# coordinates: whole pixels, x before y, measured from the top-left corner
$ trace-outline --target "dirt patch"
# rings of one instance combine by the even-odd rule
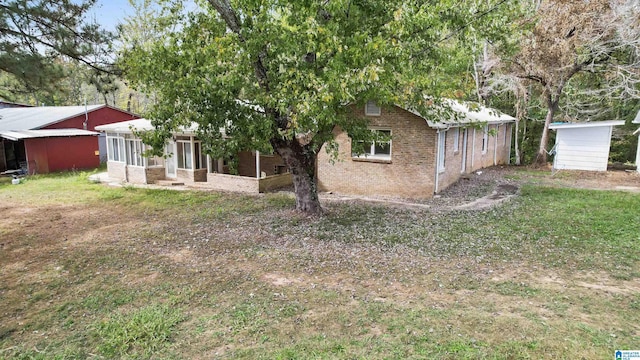
[[[295,284],[302,282],[303,281],[299,279],[295,279],[276,274],[267,274],[263,276],[265,280],[273,285],[278,286],[285,286]]]

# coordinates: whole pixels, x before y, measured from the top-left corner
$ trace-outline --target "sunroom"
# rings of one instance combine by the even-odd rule
[[[197,125],[182,129],[166,142],[163,157],[144,157],[145,152],[150,149],[134,133],[138,131],[150,131],[154,129],[149,120],[140,119],[96,127],[96,130],[105,132],[107,139],[108,159],[107,166],[109,178],[135,184],[151,184],[155,183],[184,184],[213,189],[257,193],[291,185],[291,179],[281,158],[272,154],[262,154],[257,151],[244,151],[229,159],[213,158],[205,154],[201,141],[196,136]]]

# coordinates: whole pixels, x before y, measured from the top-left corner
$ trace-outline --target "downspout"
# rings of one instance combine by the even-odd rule
[[[510,125],[511,128],[509,132],[508,130],[509,137],[508,146],[508,153],[507,164],[510,165],[511,165],[510,158],[511,160],[511,150],[513,134],[513,127],[514,126]],[[507,133],[508,132],[505,132],[505,137]],[[517,125],[517,122],[516,123]],[[506,142],[506,139],[505,140]]]
[[[143,156],[142,158],[143,162],[144,184],[148,184],[147,172],[148,166],[148,158]],[[145,146],[144,144],[141,146]]]
[[[474,126],[473,131],[472,145],[471,164],[471,169],[468,171],[472,172],[475,170],[474,165],[475,156],[476,144],[475,146],[476,140],[476,129]]]
[[[493,164],[495,167],[497,164],[497,154],[498,142],[499,138],[500,126],[502,124],[497,124],[496,127],[496,134],[494,138],[494,154],[493,159],[494,157]]]
[[[88,126],[88,114],[87,101],[85,96],[85,121],[83,123],[83,129],[86,130],[87,130]]]
[[[261,174],[260,159],[260,153],[257,149],[255,152],[256,160],[256,178],[259,179],[261,178]]]
[[[441,131],[447,131],[451,128],[449,127],[448,127],[444,129],[438,129],[436,132],[436,152],[435,173],[435,186],[434,193],[438,194],[439,188],[439,161],[440,157],[444,155],[440,152],[440,135]]]
[[[461,173],[465,173],[467,170],[467,164],[468,148],[467,150],[468,144],[468,130],[466,127],[463,131],[463,141],[462,154],[462,158]]]
[[[440,155],[439,135],[440,131],[439,129],[438,129],[435,136],[436,151],[435,166],[434,165],[435,173],[435,179],[434,194],[437,194],[439,189],[439,171],[438,167]]]
[[[123,136],[123,141],[125,158],[124,161],[124,181],[128,183],[128,169],[129,165],[127,164],[128,152],[126,144],[126,140],[124,140],[124,134]],[[118,138],[118,142],[119,144],[119,140]]]

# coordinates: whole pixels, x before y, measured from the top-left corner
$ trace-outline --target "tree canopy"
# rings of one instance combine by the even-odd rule
[[[66,75],[63,66],[64,61],[60,61],[61,57],[79,62],[97,71],[103,72],[109,70],[113,60],[108,57],[109,45],[113,35],[101,29],[97,24],[86,21],[87,11],[95,4],[96,0],[5,0],[0,3],[0,73],[5,75],[3,83],[0,87],[0,96],[10,97],[13,92],[24,90],[54,90],[58,85],[58,81]]]
[[[519,24],[522,31],[513,39],[518,42],[517,50],[511,54],[499,54],[501,66],[494,66],[496,71],[492,74],[494,87],[508,87],[522,99],[528,97],[529,85],[534,85],[540,96],[541,105],[547,110],[542,128],[536,159],[538,164],[547,164],[548,126],[559,113],[565,118],[580,121],[610,119],[617,115],[610,110],[615,108],[611,103],[640,98],[640,6],[637,0],[600,0],[584,1],[544,0],[531,4],[531,15]],[[484,66],[497,64],[495,59],[485,59]]]
[[[471,57],[466,41],[470,33],[478,33],[487,38],[495,38],[503,33],[514,6],[507,1],[411,1],[367,0],[353,1],[212,0],[200,2],[200,11],[184,12],[176,2],[165,3],[163,21],[157,24],[162,35],[143,45],[133,44],[119,56],[128,79],[141,91],[158,95],[158,103],[150,114],[159,131],[145,138],[159,149],[173,129],[191,122],[199,123],[199,136],[208,144],[207,151],[216,156],[232,154],[239,150],[270,148],[282,157],[292,174],[296,191],[297,209],[312,213],[320,212],[316,191],[315,166],[316,156],[324,144],[333,149],[333,129],[338,126],[357,138],[371,136],[363,121],[348,115],[348,105],[373,100],[382,105],[400,104],[428,113],[441,96],[464,96],[465,76]]]

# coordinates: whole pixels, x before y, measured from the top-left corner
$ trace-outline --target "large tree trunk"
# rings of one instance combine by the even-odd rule
[[[540,166],[547,165],[547,149],[549,137],[549,126],[553,120],[556,109],[558,105],[558,101],[559,97],[552,98],[549,94],[547,101],[547,112],[541,138],[538,152],[534,164]]]
[[[272,145],[276,152],[280,155],[287,166],[292,176],[296,200],[296,210],[309,214],[317,215],[322,213],[322,208],[319,201],[317,190],[316,163],[317,154],[307,146],[303,146],[296,140],[289,141],[281,140],[272,140]]]

